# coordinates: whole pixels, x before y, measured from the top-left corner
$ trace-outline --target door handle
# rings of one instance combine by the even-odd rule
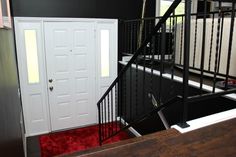
[[[53,79],[49,79],[49,83],[52,83],[53,81]]]
[[[50,91],[53,91],[53,87],[51,85],[49,88]]]

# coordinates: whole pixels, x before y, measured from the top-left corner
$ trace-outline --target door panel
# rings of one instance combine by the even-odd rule
[[[21,87],[22,99],[22,103],[24,115],[25,127],[26,132],[26,136],[33,136],[41,133],[41,134],[49,132],[50,130],[48,119],[49,119],[47,112],[47,94],[45,88],[44,88],[46,83],[45,78],[44,71],[45,73],[44,61],[43,40],[42,33],[42,26],[40,22],[28,23],[30,22],[19,22],[16,26],[16,31],[17,53],[18,61],[19,75]]]
[[[95,44],[94,33],[94,23],[85,22],[76,22],[73,28],[72,32],[73,36],[72,55],[74,59],[74,65],[73,71],[75,82],[75,97],[74,95],[75,101],[75,121],[76,125],[86,125],[96,123],[96,117],[97,117],[96,113],[95,94],[95,57],[94,48]]]
[[[70,55],[71,47],[71,41],[70,37],[71,33],[69,29],[67,29],[71,26],[67,23],[45,23],[45,42],[46,50],[47,70],[48,80],[49,95],[49,99],[51,119],[52,130],[58,130],[67,128],[71,127],[73,119],[73,97],[72,84],[73,82],[71,76],[71,59]]]
[[[98,79],[97,83],[99,92],[98,99],[101,97],[108,88],[117,75],[117,60],[118,62],[117,55],[117,28],[117,22],[99,22],[101,23],[97,23],[97,45],[96,45],[98,53],[97,54],[98,59],[97,60],[98,64],[97,69],[98,73],[97,75]],[[106,64],[102,65],[104,63],[102,62],[107,62]],[[104,77],[102,73],[106,74]]]
[[[117,32],[117,21],[110,22],[106,21],[108,22],[98,22],[96,27],[97,33],[97,40],[96,38],[97,44],[96,43],[97,53],[97,67],[96,67],[98,72],[97,75],[97,85],[96,83],[97,89],[97,102],[109,87],[114,79],[117,77],[117,60],[118,62],[117,53],[117,46],[118,40],[117,42],[118,37]],[[115,101],[115,88],[112,89],[113,95],[113,99],[111,98],[111,94],[109,100],[113,106],[110,110],[113,108],[113,114],[116,110]],[[107,119],[115,119],[115,113],[113,117],[108,118],[108,113],[109,111],[103,114],[107,115]]]
[[[86,125],[96,123],[96,106],[94,101],[95,71],[93,70],[95,66],[94,61],[95,59],[93,54],[94,40],[93,23],[73,22],[59,22],[55,23],[51,22],[47,22],[45,24],[46,52],[47,66],[48,80],[52,79],[52,83],[48,82],[50,110],[51,116],[52,130],[58,130]]]

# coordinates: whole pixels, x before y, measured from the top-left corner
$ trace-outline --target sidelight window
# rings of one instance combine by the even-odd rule
[[[29,84],[32,84],[39,83],[39,73],[38,56],[37,39],[36,30],[24,30],[25,44],[26,53],[27,63],[28,81]]]
[[[101,46],[100,44],[101,48],[101,76],[104,77],[109,77],[109,68],[110,70],[109,64],[110,66],[109,59],[110,44],[109,41],[110,41],[109,36],[109,32],[110,34],[109,30],[101,30],[101,40],[100,38],[101,42]]]

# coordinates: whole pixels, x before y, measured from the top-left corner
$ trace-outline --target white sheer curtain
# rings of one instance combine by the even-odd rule
[[[156,16],[162,16],[169,7],[172,4],[174,0],[156,0]],[[181,5],[180,3],[177,9],[176,8],[177,14],[183,14],[184,12],[184,6],[185,0],[182,0]],[[192,0],[192,9],[191,7],[192,13],[196,13],[197,12],[197,8],[198,0]]]

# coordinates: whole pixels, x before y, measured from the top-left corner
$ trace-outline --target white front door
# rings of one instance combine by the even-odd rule
[[[81,126],[96,123],[96,111],[97,111],[95,99],[95,53],[94,48],[95,44],[94,33],[94,23],[90,22],[45,22],[45,42],[46,54],[49,100],[52,131]]]

